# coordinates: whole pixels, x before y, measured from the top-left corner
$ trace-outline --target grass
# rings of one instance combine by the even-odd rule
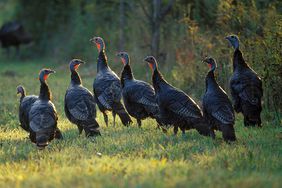
[[[156,123],[151,119],[144,121],[141,129],[137,127],[136,122],[129,128],[123,127],[119,121],[116,127],[110,126],[106,128],[101,115],[98,111],[98,122],[100,123],[102,136],[94,140],[79,136],[76,126],[72,125],[65,117],[63,109],[63,102],[65,91],[69,83],[68,64],[55,64],[46,60],[27,62],[6,62],[5,60],[0,63],[1,67],[0,98],[0,138],[1,142],[0,155],[0,187],[257,187],[281,187],[282,169],[281,157],[282,153],[282,131],[281,126],[275,126],[265,121],[262,129],[243,127],[241,115],[237,117],[236,126],[237,142],[228,146],[222,139],[221,134],[217,132],[217,138],[213,140],[201,136],[195,131],[188,131],[185,136],[180,135],[174,136],[171,130],[167,135],[156,129]],[[59,114],[59,127],[63,130],[64,141],[53,141],[45,150],[40,151],[28,140],[27,135],[19,126],[17,114],[19,99],[16,95],[16,86],[21,84],[26,87],[28,94],[38,94],[39,88],[39,82],[36,78],[39,71],[43,67],[53,68],[58,72],[50,77],[48,82],[53,93],[53,99]],[[95,63],[89,63],[79,68],[85,86],[91,90],[96,67]]]

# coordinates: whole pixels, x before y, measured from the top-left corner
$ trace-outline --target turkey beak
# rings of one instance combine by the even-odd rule
[[[89,40],[89,41],[93,43],[96,43],[95,39],[96,41],[96,37],[94,37]]]
[[[225,38],[228,42],[228,47],[229,47],[233,46],[231,45],[230,36],[226,36]]]
[[[92,37],[89,41],[93,43],[95,43],[95,36],[93,39]]]
[[[206,58],[202,60],[202,63],[207,63],[207,58]]]
[[[50,70],[48,74],[52,74],[57,72],[53,70]]]
[[[18,87],[17,90],[17,96],[20,92],[19,88]]]
[[[48,146],[48,142],[44,143],[40,143],[42,144],[37,143],[37,147],[40,151],[41,150],[45,149],[46,146]]]
[[[144,62],[148,62],[147,59],[147,57],[143,59]]]
[[[229,42],[230,42],[230,38],[231,37],[227,36],[224,38]]]

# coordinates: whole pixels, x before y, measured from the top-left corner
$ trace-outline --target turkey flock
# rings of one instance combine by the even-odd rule
[[[173,86],[167,82],[159,70],[157,60],[152,56],[147,56],[143,62],[147,62],[152,72],[152,85],[144,81],[135,79],[131,67],[129,54],[125,52],[119,52],[117,55],[123,64],[123,69],[120,77],[109,67],[105,49],[106,51],[104,40],[100,37],[95,37],[89,40],[96,45],[99,54],[97,61],[97,74],[93,84],[93,93],[83,86],[81,78],[78,72],[79,66],[85,63],[79,59],[74,59],[69,63],[69,67],[71,75],[70,83],[65,95],[64,104],[64,108],[66,116],[70,122],[76,125],[80,135],[84,130],[86,137],[93,137],[101,135],[99,128],[99,124],[96,119],[96,104],[103,115],[106,126],[109,126],[108,117],[108,111],[112,112],[114,127],[117,114],[124,126],[129,126],[132,122],[131,118],[135,118],[140,128],[143,120],[149,117],[155,119],[157,123],[157,127],[166,132],[168,128],[173,127],[174,134],[177,134],[179,128],[184,135],[186,130],[192,129],[196,129],[199,134],[215,138],[215,130],[221,131],[223,139],[228,143],[236,141],[236,137],[234,128],[235,120],[234,110],[244,115],[244,126],[261,126],[261,121],[260,114],[262,109],[261,100],[263,95],[262,82],[257,74],[244,60],[242,53],[239,48],[239,38],[235,35],[226,36],[226,38],[234,49],[233,60],[233,74],[230,80],[230,87],[232,98],[232,103],[229,99],[226,93],[217,82],[214,73],[217,67],[216,60],[208,56],[202,61],[209,66],[209,70],[206,76],[206,88],[202,103],[202,108],[188,95],[183,91]],[[52,139],[63,139],[62,133],[57,125],[58,118],[55,106],[52,102],[52,94],[47,82],[48,77],[56,71],[49,69],[42,69],[39,74],[40,88],[39,96],[31,95],[27,95],[23,86],[17,86],[17,93],[21,95],[19,109],[19,116],[20,126],[29,133],[29,137],[32,142],[36,144],[39,149],[45,148]]]

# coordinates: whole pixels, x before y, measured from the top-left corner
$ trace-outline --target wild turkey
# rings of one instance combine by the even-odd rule
[[[137,119],[138,126],[140,127],[141,125],[141,120],[142,120],[148,117],[154,118],[158,120],[159,110],[159,108],[156,99],[155,92],[152,86],[145,82],[140,80],[135,79],[131,69],[129,55],[125,52],[121,52],[117,54],[121,59],[124,66],[123,70],[121,74],[121,79],[122,93],[124,104],[128,113],[133,117]]]
[[[99,54],[97,61],[97,74],[93,86],[94,95],[98,106],[100,110],[103,114],[105,123],[108,127],[108,120],[107,111],[112,111],[113,117],[113,123],[115,127],[115,117],[117,113],[125,127],[126,126],[133,122],[121,102],[122,92],[120,80],[118,76],[112,71],[108,65],[107,58],[105,51],[105,43],[101,37],[95,37],[90,40],[96,44]]]
[[[261,126],[261,119],[260,114],[262,110],[261,100],[263,96],[262,82],[261,79],[254,70],[250,68],[248,64],[245,61],[241,52],[239,48],[239,38],[235,35],[231,35],[226,37],[226,38],[231,44],[235,50],[233,57],[233,74],[230,80],[230,86],[232,98],[233,100],[234,108],[237,113],[242,112],[244,119],[244,126],[256,126],[254,125]]]
[[[51,102],[52,96],[46,81],[48,77],[51,73],[55,73],[56,72],[50,69],[42,69],[39,75],[39,79],[41,84],[40,89],[40,93],[38,99],[33,104],[31,108],[29,113],[30,131],[30,137],[32,141],[36,143],[39,149],[42,149],[48,145],[48,142],[54,139],[54,137],[61,139],[62,135],[60,131],[57,126],[57,121],[58,119],[56,110],[54,104]]]
[[[228,142],[231,141],[235,141],[236,139],[234,128],[234,122],[235,120],[233,108],[231,103],[226,93],[218,84],[215,78],[214,73],[214,72],[217,67],[215,60],[212,58],[207,58],[203,61],[205,62],[209,65],[210,69],[206,77],[206,89],[205,94],[203,98],[203,110],[204,116],[209,122],[213,129],[222,131],[222,133],[224,140]]]
[[[80,64],[84,64],[84,62],[78,59],[73,59],[69,65],[71,73],[71,82],[66,92],[65,97],[65,113],[67,117],[72,123],[76,124],[79,130],[80,135],[84,129],[86,136],[95,136],[100,135],[100,131],[98,130],[99,126],[96,120],[96,113],[95,100],[93,95],[87,88],[83,87],[82,82],[77,70]]]
[[[210,127],[203,117],[202,111],[196,103],[186,94],[182,91],[174,87],[167,82],[159,71],[156,59],[152,56],[149,56],[144,59],[149,65],[152,71],[152,78],[153,86],[156,92],[156,95],[160,111],[162,123],[167,126],[174,125],[174,133],[177,134],[179,127],[184,135],[186,129],[195,128],[199,133],[206,136],[210,136],[214,137],[214,134]]]
[[[25,131],[30,132],[29,123],[29,112],[33,104],[38,98],[39,97],[34,95],[26,96],[26,92],[24,87],[20,85],[20,86],[17,87],[17,94],[21,94],[20,100],[19,111],[19,117],[20,125]]]
[[[0,30],[0,40],[2,44],[2,47],[7,49],[8,56],[9,54],[9,47],[11,46],[15,46],[17,50],[17,54],[19,54],[19,46],[22,44],[27,44],[31,42],[32,41],[32,37],[31,36],[24,28],[22,24],[17,21],[12,21],[14,22],[8,22],[3,25]]]

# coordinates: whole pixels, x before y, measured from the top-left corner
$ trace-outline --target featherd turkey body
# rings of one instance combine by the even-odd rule
[[[71,82],[69,87],[66,92],[65,97],[65,113],[68,119],[73,123],[77,125],[80,135],[84,128],[86,136],[93,136],[100,135],[100,131],[98,130],[99,126],[96,120],[96,113],[95,100],[93,95],[87,88],[83,87],[80,77],[77,71],[79,65],[84,63],[82,60],[75,59],[70,62]]]
[[[30,131],[30,137],[33,138],[39,148],[43,148],[48,145],[48,141],[50,141],[55,138],[61,139],[62,137],[60,130],[57,127],[57,121],[58,119],[56,110],[54,105],[51,101],[51,92],[46,82],[47,78],[48,78],[49,74],[54,73],[54,71],[49,69],[42,69],[40,72],[39,79],[41,84],[40,89],[40,94],[37,100],[33,104],[29,113]]]
[[[225,141],[235,141],[236,139],[234,128],[234,122],[235,120],[233,108],[231,103],[226,93],[218,84],[215,79],[214,72],[216,68],[216,63],[214,59],[210,58],[207,58],[203,61],[206,62],[210,66],[210,70],[207,75],[206,78],[206,90],[205,94],[203,98],[203,108],[204,116],[209,122],[213,127],[211,128],[222,131],[223,137]]]
[[[39,97],[34,95],[26,96],[26,92],[24,87],[22,86],[18,86],[17,89],[17,94],[21,94],[19,109],[19,115],[20,125],[25,131],[30,132],[29,121],[29,112],[33,104],[38,98]]]
[[[99,52],[99,55],[97,61],[97,74],[93,86],[94,95],[98,106],[100,110],[103,114],[106,125],[108,126],[108,117],[106,113],[108,111],[112,111],[114,124],[115,126],[115,117],[117,113],[122,122],[125,126],[133,122],[121,102],[122,92],[120,80],[118,76],[112,71],[108,65],[106,56],[105,51],[105,45],[103,39],[99,37],[95,37],[90,40],[96,44]]]
[[[156,100],[155,92],[152,86],[145,82],[140,80],[135,79],[130,66],[130,60],[128,54],[125,52],[121,52],[117,54],[121,59],[124,65],[124,67],[121,75],[121,79],[122,93],[123,99],[126,109],[131,116],[137,119],[138,125],[141,126],[141,120],[142,120],[148,117],[154,118],[158,121],[160,111]]]
[[[249,67],[245,61],[241,52],[239,48],[239,41],[238,37],[234,35],[231,35],[226,38],[231,44],[235,50],[233,57],[233,74],[230,80],[230,85],[231,93],[234,105],[234,108],[237,113],[242,112],[244,118],[244,122],[245,126],[255,126],[253,125],[261,126],[261,119],[260,114],[262,110],[261,101],[263,95],[262,82],[260,78],[254,70]]]
[[[170,125],[174,126],[174,133],[176,134],[179,127],[184,134],[186,129],[194,128],[201,134],[206,136],[210,136],[214,137],[214,134],[207,122],[204,120],[201,109],[199,107],[189,96],[182,91],[176,88],[171,85],[166,81],[158,70],[157,63],[153,56],[149,56],[145,58],[153,72],[152,79],[154,88],[156,92],[157,101],[160,109],[161,118],[162,124],[166,125]]]

